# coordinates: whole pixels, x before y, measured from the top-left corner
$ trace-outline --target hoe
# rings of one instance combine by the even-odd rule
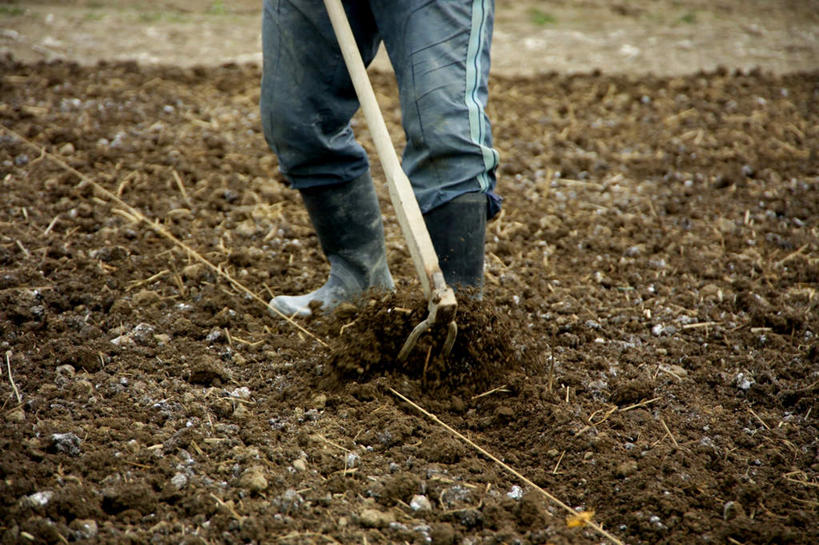
[[[429,316],[413,329],[398,355],[399,362],[406,360],[422,334],[434,327],[446,324],[448,330],[442,353],[447,356],[452,349],[458,329],[455,320],[457,304],[453,290],[446,283],[435,251],[421,212],[407,176],[403,171],[391,140],[344,9],[340,0],[324,0],[339,45],[366,120],[388,183],[389,193],[403,234],[405,238],[428,305]]]

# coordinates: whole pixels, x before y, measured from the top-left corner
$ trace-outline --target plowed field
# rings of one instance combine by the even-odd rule
[[[63,62],[23,64],[0,60],[0,399],[0,542],[5,543],[430,543],[434,544],[819,543],[819,155],[819,74],[735,73],[727,70],[676,77],[577,75],[494,78],[490,112],[502,161],[499,191],[505,199],[503,214],[488,227],[485,299],[461,304],[459,337],[452,357],[442,361],[433,338],[417,349],[405,365],[396,364],[397,348],[426,310],[376,165],[387,231],[389,262],[398,285],[395,295],[371,294],[361,308],[292,324],[268,314],[264,300],[319,286],[328,270],[297,195],[281,183],[260,131],[257,67],[175,68],[106,63],[89,67]],[[375,74],[375,86],[396,142],[402,140],[394,85],[387,74]],[[373,151],[360,119],[359,137]]]

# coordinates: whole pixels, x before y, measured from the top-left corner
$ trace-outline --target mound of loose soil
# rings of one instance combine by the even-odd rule
[[[134,64],[25,64],[0,60],[0,122],[120,198],[120,203],[5,130],[0,131],[0,347],[4,372],[0,387],[0,540],[4,543],[547,543],[605,543],[590,525],[567,525],[566,513],[391,393],[400,391],[552,493],[628,543],[817,543],[819,424],[819,297],[819,188],[817,74],[709,73],[670,78],[587,75],[500,79],[493,81],[491,112],[503,164],[499,177],[506,208],[488,230],[484,301],[461,299],[458,341],[450,360],[439,359],[440,334],[426,335],[405,365],[395,361],[399,345],[427,312],[390,205],[384,205],[390,266],[399,285],[395,295],[371,296],[361,312],[317,317],[294,326],[271,316],[260,300],[317,287],[328,273],[300,200],[276,180],[275,160],[265,148],[257,113],[259,69],[234,64],[217,68],[147,68]],[[385,74],[374,79],[395,140],[402,141],[394,86]],[[157,233],[159,225],[198,254],[198,258]],[[149,228],[135,212],[159,222]],[[225,274],[251,291],[236,290]]]
[[[354,308],[345,308],[335,314],[324,327],[329,336],[335,331],[339,332],[330,359],[334,380],[343,383],[352,379],[360,381],[393,372],[417,380],[428,390],[442,389],[441,395],[482,391],[511,373],[535,372],[538,367],[538,355],[526,351],[528,339],[522,339],[510,317],[503,314],[490,303],[480,300],[474,290],[459,293],[460,299],[456,317],[457,333],[454,346],[448,355],[443,352],[448,333],[447,323],[433,328],[420,337],[405,361],[399,361],[398,356],[413,329],[428,317],[427,303],[420,294],[392,293],[372,299],[353,315]],[[325,385],[332,388],[332,380]]]

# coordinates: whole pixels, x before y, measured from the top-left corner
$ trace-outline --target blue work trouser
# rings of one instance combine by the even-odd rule
[[[484,110],[488,99],[489,56],[495,0],[344,0],[344,5],[365,64],[371,63],[382,39],[396,74],[407,143],[401,163],[410,180],[423,213],[468,192],[486,192],[490,216],[498,211],[500,199],[493,194],[498,154],[493,148],[490,124]],[[264,0],[263,25],[263,72],[260,104],[265,138],[278,158],[282,175],[296,189],[348,182],[363,174],[370,167],[364,150],[355,140],[350,122],[359,104],[322,0]]]

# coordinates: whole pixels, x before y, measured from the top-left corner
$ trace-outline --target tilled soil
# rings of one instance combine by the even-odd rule
[[[7,129],[0,134],[0,348],[2,352],[0,463],[0,534],[3,543],[611,543],[600,528],[626,543],[817,543],[819,495],[819,297],[819,74],[707,73],[671,78],[586,75],[494,79],[490,111],[503,161],[499,180],[505,211],[488,228],[485,298],[461,300],[459,338],[449,360],[440,358],[440,335],[425,337],[404,365],[395,356],[408,331],[425,316],[425,303],[382,186],[390,265],[399,287],[395,294],[369,294],[359,307],[293,324],[269,315],[262,300],[319,286],[328,271],[297,195],[277,181],[275,160],[265,147],[257,111],[259,69],[240,65],[189,69],[121,64],[21,64],[0,60],[0,121]],[[375,74],[375,85],[395,140],[402,141],[394,86],[387,75]],[[444,422],[524,475],[528,485],[442,426]],[[437,416],[437,421],[396,397],[396,391]],[[541,491],[586,514],[575,517]],[[364,147],[373,148],[357,119]],[[172,234],[198,257],[161,233]]]

